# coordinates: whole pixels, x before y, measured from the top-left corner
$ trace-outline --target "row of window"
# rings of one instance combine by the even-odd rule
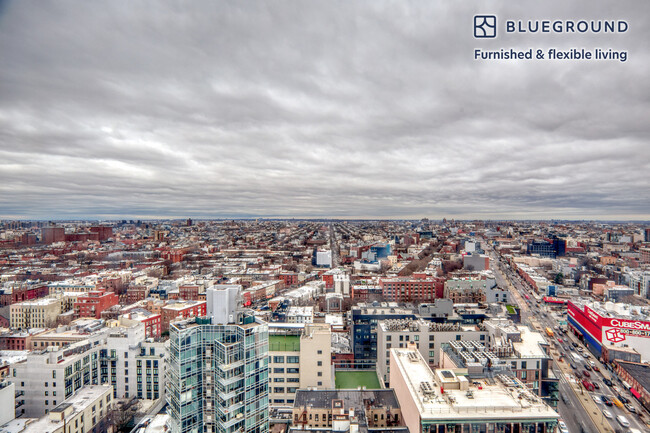
[[[272,361],[274,363],[282,364],[285,363],[285,356],[273,356]],[[299,356],[287,356],[286,359],[286,363],[299,363]]]

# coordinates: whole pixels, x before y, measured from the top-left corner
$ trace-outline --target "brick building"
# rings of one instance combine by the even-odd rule
[[[100,290],[88,292],[88,293],[78,297],[76,302],[74,303],[75,317],[88,317],[101,318],[101,312],[113,306],[118,304],[119,298],[117,294]]]
[[[444,278],[433,277],[422,274],[413,274],[412,277],[383,278],[379,280],[379,285],[382,289],[382,295],[386,301],[399,302],[431,302],[438,298],[443,297],[444,289]]]
[[[162,332],[168,331],[170,322],[179,317],[184,318],[206,316],[206,301],[174,301],[164,306],[161,311],[162,321]]]

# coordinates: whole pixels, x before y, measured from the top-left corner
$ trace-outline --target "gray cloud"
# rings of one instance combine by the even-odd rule
[[[650,3],[640,0],[612,5],[608,2],[496,2],[486,5],[410,1],[224,2],[48,2],[24,1],[3,2],[0,8],[0,217],[67,218],[282,216],[520,218],[646,218],[650,215],[649,193],[650,83],[647,79]],[[501,18],[541,19],[558,18],[627,19],[631,31],[621,35],[505,35],[490,41],[473,40],[471,25],[475,13],[496,13]],[[474,48],[531,47],[572,47],[628,49],[628,62],[480,62],[472,59]]]

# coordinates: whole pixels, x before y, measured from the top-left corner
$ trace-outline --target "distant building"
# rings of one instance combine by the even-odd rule
[[[20,302],[10,306],[10,323],[12,328],[26,329],[27,328],[47,328],[54,327],[57,321],[57,317],[62,313],[61,308],[62,303],[60,299],[52,298],[41,298],[36,300]]]
[[[101,318],[101,313],[105,310],[119,303],[119,299],[118,295],[112,292],[108,292],[101,290],[97,291],[92,291],[77,297],[77,301],[74,304],[75,315],[77,318],[82,317],[88,317]]]
[[[162,326],[162,332],[168,331],[170,322],[178,318],[201,317],[206,315],[206,301],[173,301],[165,305],[161,310],[161,314],[162,318],[161,322]]]
[[[41,242],[47,244],[59,242],[65,242],[65,229],[62,227],[42,227],[41,230]]]

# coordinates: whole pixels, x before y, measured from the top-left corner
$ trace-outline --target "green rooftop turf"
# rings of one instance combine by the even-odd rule
[[[339,371],[335,372],[335,383],[337,389],[356,389],[360,386],[364,386],[368,389],[381,389],[381,387],[376,372],[373,370],[365,370],[363,371]]]
[[[508,313],[512,314],[516,314],[516,311],[514,306],[510,305],[506,305],[506,310],[507,308]]]
[[[300,351],[300,337],[291,335],[286,336],[282,335],[269,335],[269,351]]]

